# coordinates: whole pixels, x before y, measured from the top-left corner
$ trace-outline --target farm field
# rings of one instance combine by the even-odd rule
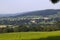
[[[60,31],[54,31],[50,32],[21,32],[9,33],[1,33],[0,36],[0,40],[60,40]]]
[[[0,40],[20,40],[20,33],[18,32],[14,33],[0,33]]]
[[[54,31],[50,32],[23,32],[19,33],[21,34],[21,36],[20,40],[60,40],[60,31]]]

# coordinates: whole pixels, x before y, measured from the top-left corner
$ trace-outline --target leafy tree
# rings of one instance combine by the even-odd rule
[[[14,32],[13,28],[12,28],[8,26],[2,30],[4,31],[2,32]]]
[[[56,25],[60,30],[60,21],[58,21],[57,23],[56,21]]]
[[[56,3],[60,1],[58,0],[51,0],[51,2],[55,4]]]

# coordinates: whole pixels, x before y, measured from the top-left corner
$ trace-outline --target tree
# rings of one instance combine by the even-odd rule
[[[60,21],[59,21],[57,22],[56,23],[56,24],[60,31]]]
[[[13,28],[12,28],[8,26],[4,28],[3,31],[4,32],[9,32],[7,33],[11,32],[14,32]]]
[[[56,3],[60,1],[58,0],[51,0],[51,2],[55,4]]]

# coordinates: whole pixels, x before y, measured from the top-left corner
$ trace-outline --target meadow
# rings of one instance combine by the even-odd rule
[[[60,31],[53,31],[51,32],[21,32],[9,33],[0,33],[0,40],[60,40]]]
[[[60,31],[54,31],[50,32],[23,32],[19,33],[21,34],[21,36],[20,40],[60,40]]]
[[[20,40],[20,33],[18,32],[14,33],[0,33],[0,40]]]

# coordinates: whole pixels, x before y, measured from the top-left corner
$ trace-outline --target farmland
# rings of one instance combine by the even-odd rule
[[[16,32],[17,33],[1,33],[0,36],[0,40],[20,40],[19,36],[20,38],[20,33]]]
[[[51,31],[53,32],[21,32],[21,40],[60,40],[60,31],[53,31],[55,32]]]
[[[54,31],[50,32],[20,32],[8,33],[1,33],[0,36],[0,40],[60,40],[60,31]]]

